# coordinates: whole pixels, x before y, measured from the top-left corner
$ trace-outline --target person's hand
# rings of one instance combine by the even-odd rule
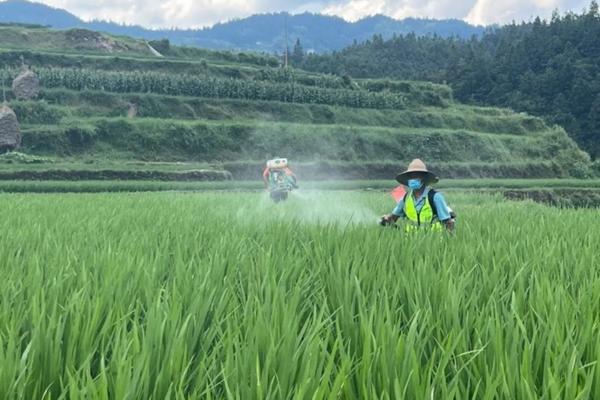
[[[379,222],[380,225],[385,226],[390,225],[394,223],[394,219],[393,215],[389,214],[382,216]]]
[[[451,233],[454,232],[455,226],[455,219],[453,218],[451,218],[444,222],[444,223],[446,227],[447,231]]]

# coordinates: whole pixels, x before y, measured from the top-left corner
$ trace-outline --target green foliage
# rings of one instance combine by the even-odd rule
[[[465,130],[425,129],[414,128],[398,129],[374,127],[358,127],[334,125],[314,125],[233,121],[225,122],[160,120],[156,119],[99,118],[86,120],[85,137],[89,138],[89,152],[109,148],[124,151],[135,157],[160,160],[183,159],[202,161],[251,160],[261,160],[279,154],[286,154],[294,160],[338,160],[343,161],[366,160],[410,160],[412,154],[418,154],[430,162],[502,162],[541,161],[558,159],[562,162],[572,162],[579,152],[561,131],[539,135],[522,135],[484,134]],[[73,141],[72,130],[80,132],[82,128],[78,121],[55,127],[23,128],[23,148],[48,154],[61,149],[60,154],[75,154],[82,151],[79,140]],[[573,147],[571,158],[565,159],[562,151],[565,146]],[[581,161],[586,158],[581,154]]]
[[[600,176],[600,160],[595,160],[591,165],[592,172],[594,175],[595,176]]]
[[[73,90],[102,90],[119,93],[151,93],[213,98],[231,98],[249,100],[266,100],[297,103],[328,104],[360,108],[401,109],[405,104],[404,97],[394,94],[376,93],[365,91],[338,89],[324,89],[314,86],[299,85],[292,83],[285,84],[233,79],[203,78],[191,75],[179,75],[148,72],[110,72],[76,69],[36,69],[35,71],[45,88],[65,88]],[[14,72],[4,70],[4,76],[13,76]]]
[[[432,398],[600,398],[600,377],[595,366],[599,353],[600,279],[595,268],[600,230],[587,228],[600,222],[597,210],[552,209],[529,202],[506,202],[499,196],[448,193],[448,199],[461,217],[455,237],[423,234],[408,236],[399,231],[379,229],[375,219],[394,205],[386,193],[317,193],[294,197],[275,209],[261,193],[41,195],[2,195],[3,217],[0,221],[0,274],[0,324],[2,331],[0,398],[51,398],[241,398],[245,399],[286,398]]]
[[[323,88],[338,89],[352,89],[353,87],[351,83],[349,84],[339,77],[334,75],[316,74],[308,74],[302,71],[291,68],[271,68],[267,69],[261,69],[255,79],[264,81],[282,83],[296,83],[308,86],[315,86]]]
[[[543,21],[538,18],[531,22],[509,25],[489,31],[479,39],[462,40],[455,38],[399,36],[387,41],[377,38],[329,55],[312,55],[306,58],[303,67],[310,70],[341,75],[348,74],[355,78],[389,78],[448,82],[454,90],[455,97],[461,101],[512,108],[544,117],[551,122],[563,126],[578,143],[594,157],[600,156],[600,51],[597,41],[600,36],[600,18],[596,12],[597,4],[592,2],[588,11],[581,14],[554,15],[550,21]]]
[[[577,190],[567,189],[558,189],[550,190],[546,189],[538,190],[522,190],[518,191],[514,190],[506,191],[502,194],[505,198],[513,200],[532,200],[540,203],[558,207],[577,208],[593,208],[597,209],[600,205],[600,191],[578,188]]]
[[[96,131],[95,127],[90,125],[71,124],[65,127],[65,135],[70,147],[76,152],[84,151],[90,149],[95,143],[97,138],[96,135]]]
[[[169,53],[171,48],[169,39],[161,39],[159,40],[153,40],[148,42],[149,45],[157,51],[163,55],[165,55]]]
[[[290,59],[291,63],[295,66],[299,66],[302,64],[305,54],[299,38],[298,38],[295,43]]]
[[[255,179],[265,158],[282,154],[306,165],[303,169],[312,177],[388,178],[397,172],[397,165],[416,157],[424,158],[431,166],[442,169],[449,177],[515,177],[590,176],[589,160],[560,128],[549,127],[541,119],[503,109],[466,106],[454,103],[452,90],[444,84],[385,79],[354,79],[347,75],[316,74],[291,68],[268,68],[270,57],[241,53],[215,52],[171,46],[167,58],[149,58],[131,54],[103,55],[53,53],[49,51],[0,50],[0,78],[7,82],[14,77],[23,55],[40,77],[42,85],[41,102],[19,102],[10,99],[22,124],[24,150],[30,153],[84,159],[206,162],[227,164],[238,178]],[[68,34],[71,41],[104,39],[87,31],[73,31]],[[377,46],[386,46],[381,38],[376,39]]]
[[[393,177],[397,171],[398,160],[408,162],[413,154],[418,154],[450,177],[522,177],[587,176],[589,160],[559,128],[551,129],[537,119],[503,110],[457,106],[442,108],[409,109],[391,112],[383,110],[351,109],[321,105],[217,99],[203,99],[145,94],[121,94],[95,91],[77,92],[59,89],[42,91],[43,102],[31,103],[32,115],[38,114],[35,107],[57,112],[55,119],[60,121],[57,125],[37,124],[23,126],[23,145],[26,151],[40,154],[85,157],[127,158],[153,160],[242,161],[233,171],[234,175],[246,179],[257,179],[256,170],[247,176],[248,162],[258,161],[257,171],[264,159],[272,155],[286,154],[296,161],[359,162],[351,166],[334,166],[316,165],[307,170],[308,176],[343,177],[348,179]],[[133,104],[137,113],[133,118],[113,118],[125,116]]]
[[[42,90],[40,97],[48,103],[60,107],[64,113],[80,117],[108,117],[125,116],[130,106],[135,103],[137,110],[137,116],[170,119],[251,120],[289,122],[311,124],[332,124],[358,126],[377,126],[395,128],[439,128],[520,135],[544,134],[550,130],[541,119],[513,113],[507,110],[469,107],[454,105],[444,108],[434,107],[413,107],[392,112],[388,110],[360,109],[345,108],[325,105],[222,99],[179,97],[151,94],[123,94],[94,91],[73,91],[61,89]]]
[[[0,155],[0,163],[11,164],[45,164],[53,162],[51,158],[37,156],[23,153],[15,151],[7,152]]]
[[[63,108],[52,106],[45,102],[35,101],[14,101],[10,103],[10,107],[14,110],[19,119],[20,123],[29,124],[52,125],[59,124],[64,117],[68,115],[68,111]]]

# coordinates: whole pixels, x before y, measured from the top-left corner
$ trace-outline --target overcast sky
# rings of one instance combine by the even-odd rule
[[[579,12],[588,4],[590,0],[288,0],[284,1],[280,0],[36,0],[53,6],[65,9],[84,19],[102,19],[153,27],[199,27],[212,25],[216,22],[245,17],[255,13],[286,11],[296,13],[307,11],[338,15],[348,20],[354,21],[363,17],[376,14],[383,14],[399,19],[407,17],[454,18],[462,19],[475,24],[507,23],[513,21],[528,20],[537,15],[548,18],[555,8],[562,12],[571,10]]]

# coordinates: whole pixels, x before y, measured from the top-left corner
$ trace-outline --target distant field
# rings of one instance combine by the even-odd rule
[[[509,200],[529,200],[553,206],[596,208],[600,208],[600,180],[569,180],[565,179],[525,180],[475,179],[471,180],[445,180],[434,186],[439,190],[447,191],[450,199],[458,193],[479,193],[498,194]],[[202,182],[192,181],[114,180],[92,181],[43,181],[29,180],[27,181],[0,181],[0,193],[124,193],[174,191],[185,192],[240,192],[240,196],[245,196],[249,193],[264,191],[262,183],[258,181],[206,181]],[[374,191],[386,193],[398,185],[392,180],[347,181],[300,181],[301,190],[292,193],[292,197],[302,196],[307,193],[325,193],[333,191]]]
[[[600,327],[600,252],[600,214],[595,210],[554,209],[530,203],[508,202],[497,196],[453,192],[449,199],[460,216],[455,236],[405,233],[377,226],[377,216],[390,211],[394,201],[382,192],[302,192],[275,207],[263,193],[195,193],[63,194],[1,194],[0,248],[0,399],[80,398],[145,399],[189,398],[238,399],[469,399],[600,399]]]
[[[187,182],[167,181],[137,181],[133,180],[123,181],[36,181],[0,181],[0,191],[9,192],[127,192],[154,191],[255,191],[264,189],[260,180],[250,181]],[[437,188],[447,190],[464,190],[476,189],[481,190],[492,189],[526,189],[530,190],[549,189],[600,189],[600,180],[550,179],[513,180],[509,179],[453,179],[451,180],[443,180],[434,186]],[[301,190],[375,190],[384,191],[393,189],[399,184],[393,180],[356,180],[352,181],[300,181]]]

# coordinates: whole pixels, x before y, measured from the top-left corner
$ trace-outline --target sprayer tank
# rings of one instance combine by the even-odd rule
[[[267,167],[270,169],[282,169],[287,167],[288,165],[288,160],[285,158],[278,158],[267,161]]]

